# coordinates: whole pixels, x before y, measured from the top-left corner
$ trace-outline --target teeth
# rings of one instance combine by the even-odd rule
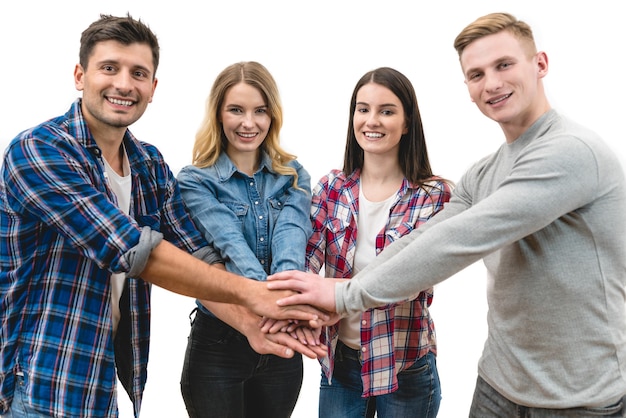
[[[247,138],[251,138],[255,136],[257,134],[253,133],[239,133],[240,136]]]
[[[498,103],[508,98],[509,96],[510,98],[510,94],[507,95],[499,99],[491,101],[488,102],[491,104],[493,104]]]
[[[134,103],[132,101],[109,98],[108,100],[112,103],[118,105],[126,106],[130,106]]]
[[[381,138],[383,135],[379,133],[373,133],[367,132],[369,133],[365,133],[365,136],[369,138]]]

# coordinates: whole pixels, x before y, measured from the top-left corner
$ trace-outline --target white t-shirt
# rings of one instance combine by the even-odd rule
[[[109,185],[117,196],[118,204],[121,210],[128,215],[130,210],[131,189],[132,183],[130,172],[130,168],[127,156],[124,149],[123,160],[123,168],[124,176],[119,176],[110,166],[107,161],[103,158],[105,169],[105,174]],[[113,331],[115,335],[120,318],[119,302],[125,283],[125,273],[111,274],[111,301],[113,320]]]
[[[390,210],[395,198],[396,192],[385,200],[378,202],[374,202],[367,200],[360,187],[359,192],[359,213],[357,217],[357,236],[354,260],[353,263],[353,275],[355,275],[372,261],[376,256],[376,237],[381,230],[385,227],[389,218]],[[361,326],[361,314],[357,313],[344,318],[340,321],[339,332],[339,339],[347,346],[354,349],[360,350],[361,346],[360,332]]]

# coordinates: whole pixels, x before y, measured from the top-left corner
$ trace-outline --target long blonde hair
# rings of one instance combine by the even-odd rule
[[[281,175],[294,175],[294,187],[297,187],[298,176],[295,168],[286,165],[297,157],[285,151],[280,145],[280,132],[283,122],[283,111],[277,85],[273,77],[265,67],[258,62],[248,61],[233,64],[225,68],[217,77],[212,87],[206,103],[206,109],[204,118],[195,138],[192,161],[193,165],[201,168],[213,165],[226,146],[226,141],[219,115],[228,89],[237,84],[243,82],[259,90],[267,104],[271,121],[270,128],[260,148],[270,156],[272,163],[272,168]]]

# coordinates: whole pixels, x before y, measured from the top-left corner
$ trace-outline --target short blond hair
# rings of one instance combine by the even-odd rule
[[[462,30],[456,38],[454,42],[454,46],[460,58],[463,52],[468,45],[480,38],[506,30],[513,34],[516,38],[525,43],[529,49],[530,54],[536,53],[536,47],[532,30],[528,24],[519,20],[512,15],[507,13],[491,13],[477,19]]]

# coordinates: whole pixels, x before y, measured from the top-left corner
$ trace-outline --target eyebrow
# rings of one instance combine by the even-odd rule
[[[245,108],[246,106],[234,102],[232,103],[224,103],[223,107],[232,107]],[[270,105],[264,104],[263,105],[257,106],[254,107],[255,110],[262,109],[268,109]]]
[[[380,105],[378,106],[380,107],[398,107],[398,105],[393,103],[384,103]],[[359,105],[371,106],[369,103],[363,102],[356,102],[357,107]]]
[[[507,55],[500,57],[486,65],[487,66],[480,67],[476,67],[467,69],[464,73],[466,75],[475,72],[483,72],[482,68],[487,67],[496,66],[500,64],[505,61],[515,61],[515,62],[519,61],[519,59],[513,56]]]
[[[121,65],[121,61],[116,59],[106,59],[96,62],[96,66],[100,67],[104,65],[114,65],[118,66]],[[138,69],[143,71],[147,73],[148,74],[152,75],[153,71],[145,66],[141,65],[133,64],[135,65],[131,65],[131,69],[136,70]]]

